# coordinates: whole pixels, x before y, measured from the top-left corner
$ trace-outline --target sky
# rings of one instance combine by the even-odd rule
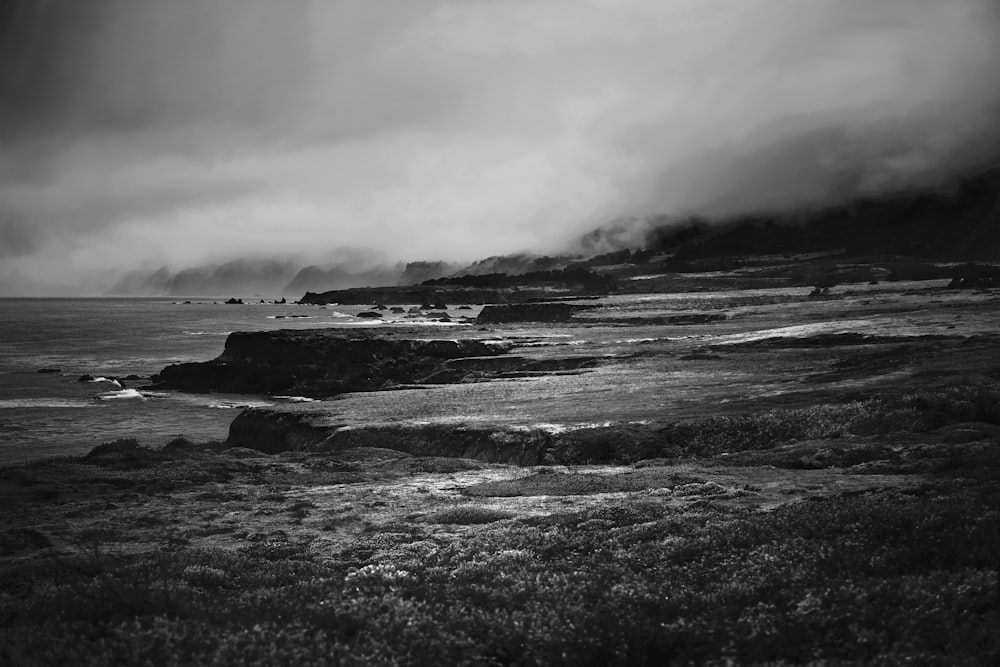
[[[508,252],[557,252],[603,222],[631,216],[736,213],[814,205],[864,194],[940,184],[998,154],[1000,94],[1000,0],[252,0],[8,0],[0,5],[0,295],[94,293],[125,271],[143,266],[180,268],[242,257],[270,256],[322,263],[342,248],[368,249],[389,260],[469,260]]]

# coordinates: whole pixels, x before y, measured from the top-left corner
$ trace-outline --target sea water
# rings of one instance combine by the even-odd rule
[[[142,389],[152,375],[173,363],[209,360],[221,354],[229,332],[291,328],[295,329],[375,325],[370,321],[352,317],[365,308],[357,306],[322,307],[251,300],[245,305],[227,305],[221,299],[131,298],[97,299],[0,299],[0,467],[46,457],[83,454],[100,443],[133,436],[146,446],[159,447],[179,436],[196,442],[226,439],[230,423],[243,407],[275,405],[297,397],[282,397],[185,393]],[[111,379],[138,374],[141,380],[123,380],[124,388]],[[95,381],[79,382],[84,374],[95,377]],[[45,368],[59,372],[38,373]]]

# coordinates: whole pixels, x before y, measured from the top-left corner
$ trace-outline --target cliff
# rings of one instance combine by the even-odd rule
[[[510,323],[517,322],[542,322],[559,323],[570,322],[575,314],[583,310],[595,308],[594,306],[577,304],[542,302],[507,305],[489,305],[483,308],[477,319],[477,323],[484,324]]]
[[[265,332],[235,332],[228,337],[223,354],[212,361],[171,365],[153,377],[152,388],[201,393],[212,392],[274,394],[292,394],[316,397],[331,396],[347,392],[376,390],[403,384],[416,383],[449,369],[450,360],[506,354],[514,345],[505,341],[475,339],[429,340],[384,333],[332,330],[280,330]]]
[[[454,286],[420,286],[354,288],[328,291],[320,293],[307,292],[297,303],[320,305],[333,304],[356,305],[366,305],[376,303],[394,305],[432,303],[460,304],[521,302],[533,298],[544,298],[550,291],[542,288],[528,289],[495,289]]]
[[[284,451],[336,452],[361,447],[391,449],[416,456],[439,456],[469,458],[490,462],[520,465],[540,465],[553,442],[552,435],[541,429],[514,428],[500,425],[436,424],[380,424],[358,427],[329,423],[313,414],[262,408],[252,408],[243,411],[231,424],[227,445],[245,447],[273,454]]]

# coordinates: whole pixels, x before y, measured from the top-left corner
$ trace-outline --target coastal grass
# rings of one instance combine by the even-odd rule
[[[992,380],[982,383],[959,383],[931,389],[876,396],[839,403],[823,403],[795,409],[776,409],[737,415],[716,416],[672,422],[634,429],[625,435],[614,429],[594,428],[568,432],[555,439],[547,455],[549,462],[563,465],[637,462],[649,459],[703,458],[742,452],[764,452],[794,442],[892,436],[902,434],[927,433],[958,424],[1000,425],[1000,382]],[[795,467],[810,467],[807,461]],[[833,460],[824,465],[838,464]]]
[[[36,517],[0,528],[0,664],[309,665],[451,665],[997,664],[1000,660],[1000,442],[995,395],[981,387],[952,387],[886,398],[672,424],[659,433],[656,447],[630,449],[630,456],[657,454],[611,470],[570,467],[503,470],[476,462],[415,457],[345,461],[328,454],[249,457],[186,445],[147,451],[135,442],[112,443],[88,457],[0,470],[0,498],[14,515]],[[609,443],[594,436],[576,456],[608,450]],[[542,511],[519,511],[541,503],[531,496],[554,498]],[[101,518],[125,507],[128,521]],[[406,488],[412,505],[393,512]],[[741,469],[756,486],[735,484]]]
[[[661,469],[637,470],[607,474],[572,472],[557,472],[549,468],[540,468],[538,472],[525,476],[468,485],[461,490],[464,495],[477,497],[557,496],[634,492],[666,487],[693,481],[690,477]]]
[[[89,548],[74,555],[6,565],[0,571],[0,660],[5,664],[310,665],[536,664],[547,665],[792,664],[839,662],[870,664],[995,664],[1000,658],[998,564],[1000,557],[1000,487],[943,480],[906,492],[886,490],[800,502],[763,513],[703,506],[679,512],[641,501],[610,503],[576,512],[467,526],[459,540],[417,520],[365,533],[333,562],[310,544],[267,540],[232,550],[180,546],[139,554],[120,553],[106,535],[94,535]]]

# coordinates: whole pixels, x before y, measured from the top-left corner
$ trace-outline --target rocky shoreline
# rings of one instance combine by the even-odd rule
[[[961,371],[998,352],[1000,341],[989,332],[997,301],[987,293],[949,292],[931,284],[914,284],[899,292],[872,286],[836,294],[819,304],[806,294],[734,295],[710,311],[699,294],[681,299],[618,296],[610,299],[487,305],[475,326],[449,327],[447,339],[424,328],[397,323],[371,330],[333,329],[230,334],[223,353],[212,361],[169,366],[153,378],[153,389],[300,396],[319,400],[300,404],[245,409],[232,423],[226,445],[266,452],[313,452],[329,454],[356,447],[388,448],[414,456],[450,456],[523,466],[553,463],[616,463],[674,456],[699,440],[685,430],[705,419],[741,419],[744,414],[819,404],[880,411],[902,399],[943,384],[969,385],[971,377]],[[961,322],[961,329],[926,310],[927,301],[946,302],[950,321]],[[794,313],[786,326],[765,328],[784,313]],[[779,429],[771,438],[799,438]],[[992,382],[984,376],[971,384]],[[739,450],[736,440],[725,447]]]
[[[313,396],[318,399],[245,409],[232,421],[226,441],[197,443],[178,438],[156,449],[129,438],[100,445],[87,455],[0,469],[0,499],[8,511],[0,535],[0,664],[156,664],[166,653],[185,664],[271,664],[276,645],[301,664],[326,664],[341,649],[358,664],[449,664],[474,654],[477,664],[509,664],[530,653],[541,664],[613,664],[615,655],[568,654],[598,637],[600,646],[628,650],[622,663],[677,664],[810,664],[816,660],[993,664],[1000,653],[996,642],[1000,411],[1000,295],[994,290],[950,290],[942,282],[849,286],[816,299],[804,289],[627,295],[552,303],[497,304],[476,324],[383,322],[380,326],[232,334],[218,359],[164,368],[154,386],[185,391]]]
[[[213,361],[170,365],[151,378],[150,389],[172,389],[195,393],[221,392],[234,393],[290,393],[310,397],[332,396],[348,392],[386,389],[397,385],[418,384],[434,377],[448,377],[448,361],[465,359],[468,373],[477,370],[473,360],[506,354],[514,347],[510,342],[493,338],[425,339],[392,334],[322,329],[254,332],[235,332],[228,337],[223,353]]]

